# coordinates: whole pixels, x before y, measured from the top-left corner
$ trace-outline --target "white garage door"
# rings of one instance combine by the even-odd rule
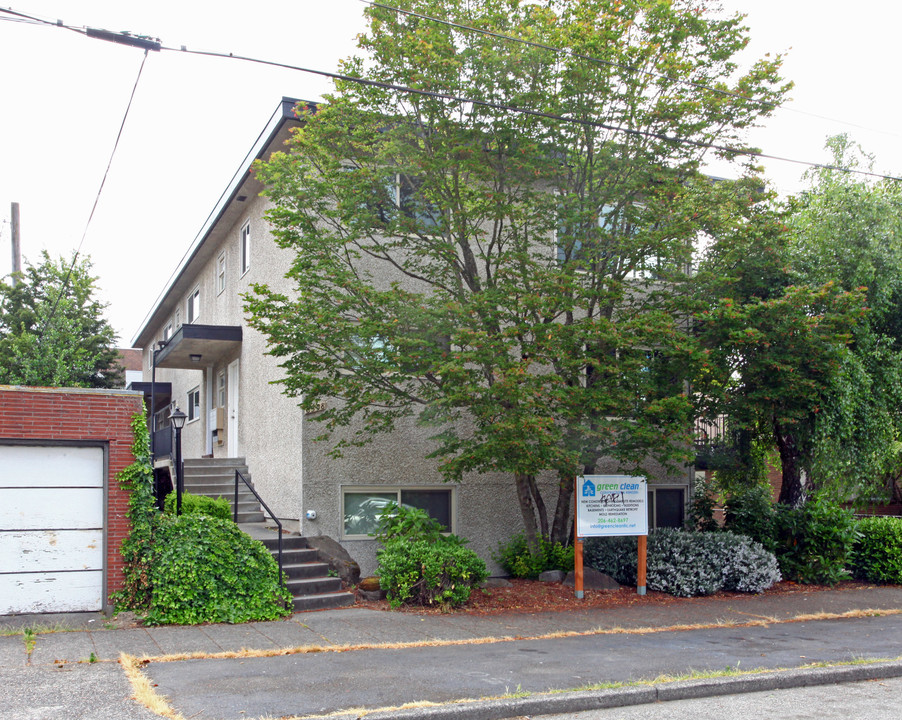
[[[101,610],[103,602],[104,455],[101,447],[21,446],[0,444],[0,614],[90,611]]]

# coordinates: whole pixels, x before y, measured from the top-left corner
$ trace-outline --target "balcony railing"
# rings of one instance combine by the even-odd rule
[[[696,454],[695,467],[699,470],[721,470],[736,469],[742,466],[742,448],[743,432],[730,426],[729,419],[725,416],[721,415],[714,418],[697,418],[695,422],[694,435]]]

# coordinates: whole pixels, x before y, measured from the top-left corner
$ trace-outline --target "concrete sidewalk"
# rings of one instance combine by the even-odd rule
[[[548,690],[569,690],[595,683],[622,682],[699,670],[800,667],[815,662],[848,662],[856,658],[894,658],[902,655],[902,615],[879,612],[902,609],[902,587],[876,587],[865,589],[786,593],[774,595],[679,600],[662,605],[638,601],[630,606],[579,611],[486,615],[387,612],[353,608],[297,614],[283,621],[231,625],[106,629],[107,619],[97,614],[0,618],[0,633],[27,627],[37,630],[30,656],[22,633],[0,637],[0,667],[50,667],[117,659],[122,651],[142,658],[205,652],[213,658],[164,662],[152,659],[144,671],[182,714],[221,718],[280,716],[337,711],[358,705],[372,709],[420,701],[440,703],[439,707],[389,712],[385,717],[508,717],[667,699],[660,693],[722,693],[902,674],[902,663],[857,666],[850,669],[798,670],[754,677],[688,681],[677,685],[544,695]],[[217,654],[245,650],[332,649],[351,645],[358,649],[342,652],[312,652],[237,660],[217,658]],[[529,695],[460,706],[457,700],[519,693]],[[855,616],[865,612],[867,617],[782,623],[806,615]],[[386,649],[385,644],[429,642],[436,646]],[[614,628],[657,632],[604,634]],[[494,638],[499,642],[455,644]],[[551,637],[566,633],[585,634],[572,637]]]
[[[744,623],[770,618],[781,620],[821,613],[836,615],[866,610],[902,610],[902,586],[877,586],[866,589],[835,590],[724,598],[684,598],[665,605],[639,602],[628,606],[569,612],[511,613],[493,615],[445,614],[424,614],[349,608],[295,614],[286,620],[229,625],[110,628],[109,619],[98,613],[57,614],[24,616],[0,616],[0,634],[14,633],[28,626],[37,631],[30,664],[87,661],[93,655],[96,660],[116,660],[122,652],[140,657],[198,652],[215,653],[244,650],[271,650],[313,645],[369,645],[464,640],[478,638],[533,638],[551,634],[617,628],[631,629]],[[22,634],[0,636],[0,662],[6,664],[25,663],[27,659]]]

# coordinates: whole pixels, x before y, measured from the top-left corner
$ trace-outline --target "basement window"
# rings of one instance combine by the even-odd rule
[[[449,532],[453,532],[455,526],[454,493],[452,488],[418,487],[350,487],[343,488],[342,499],[343,537],[347,539],[366,539],[377,530],[378,521],[388,503],[394,503],[425,510]]]

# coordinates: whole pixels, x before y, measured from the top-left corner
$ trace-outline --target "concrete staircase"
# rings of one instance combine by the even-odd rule
[[[184,490],[189,493],[214,498],[222,497],[227,499],[234,512],[235,486],[235,471],[239,470],[247,480],[252,481],[244,458],[205,458],[183,460],[184,476]],[[264,516],[260,504],[243,483],[239,482],[237,523],[254,523],[263,522]]]
[[[294,612],[340,607],[354,602],[354,594],[341,590],[341,579],[328,576],[328,564],[319,561],[317,551],[308,547],[306,539],[295,532],[282,532],[282,567],[288,589],[292,595]],[[205,458],[184,460],[184,490],[189,493],[214,498],[222,497],[227,499],[234,512],[235,490],[235,471],[239,470],[246,479],[252,481],[244,458]],[[263,543],[278,561],[278,528],[272,520],[266,517],[259,503],[244,483],[239,481],[238,504],[238,526],[247,534]]]
[[[289,533],[283,532],[282,543],[283,573],[286,578],[286,585],[293,598],[293,612],[327,609],[353,604],[355,597],[353,593],[342,590],[340,578],[328,576],[328,563],[320,561],[316,550],[308,547],[307,539],[294,532]],[[278,529],[272,522],[265,523],[239,524],[242,530],[263,543],[276,559],[278,555]]]

